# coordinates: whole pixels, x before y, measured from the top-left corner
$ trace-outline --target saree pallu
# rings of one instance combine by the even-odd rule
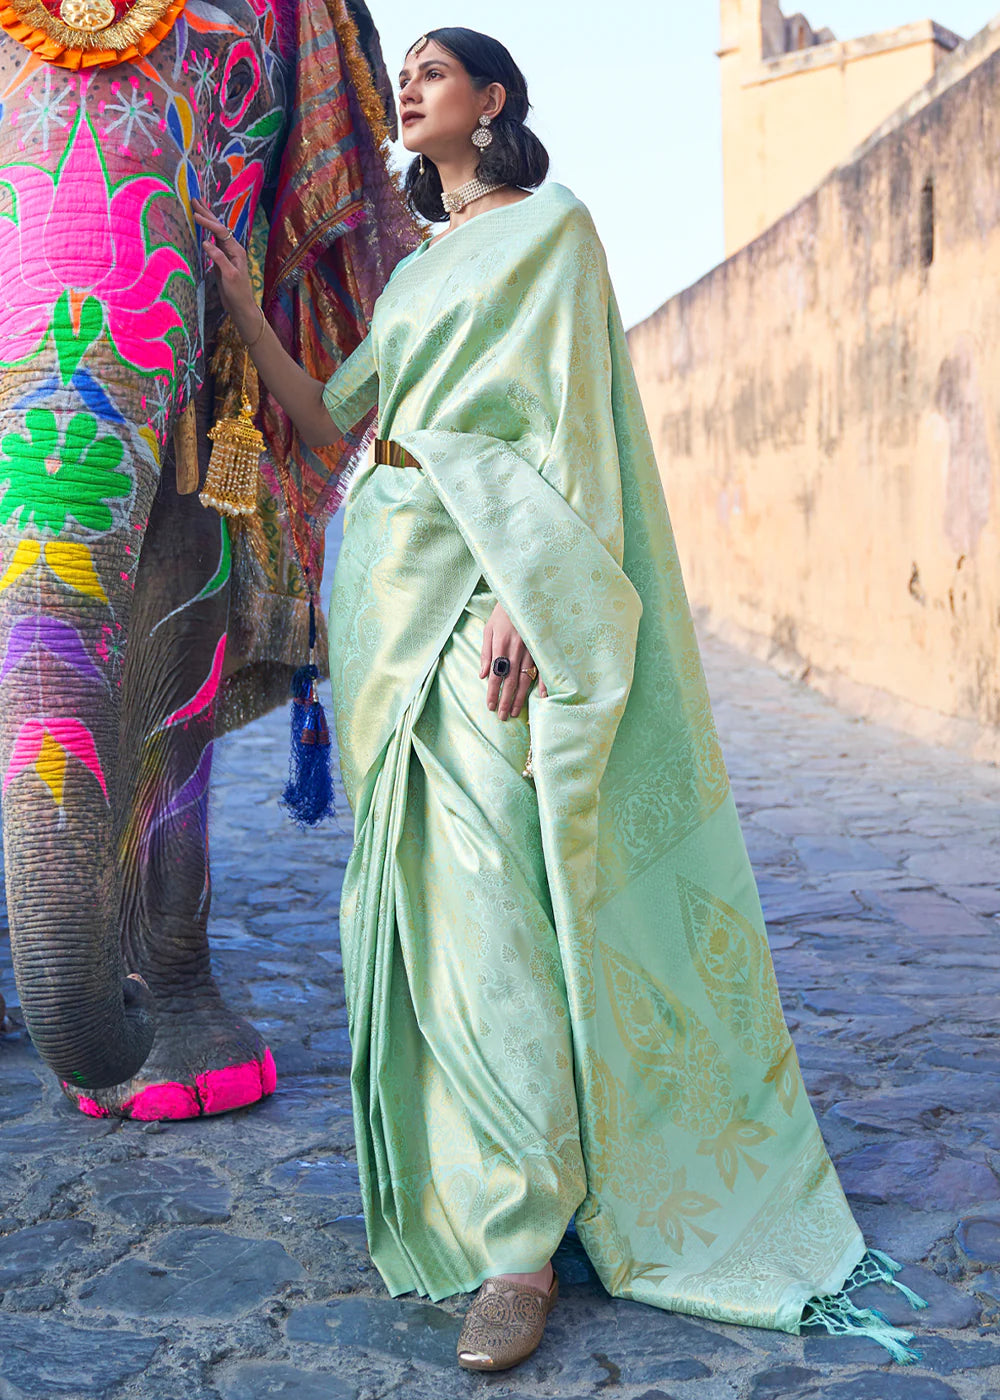
[[[761,911],[722,759],[655,462],[600,244],[587,211],[565,188],[549,184],[519,204],[487,212],[402,260],[378,303],[370,336],[327,386],[325,401],[338,427],[350,424],[378,397],[380,436],[400,442],[422,469],[366,465],[351,484],[331,606],[331,665],[341,768],[355,820],[355,845],[344,882],[341,929],[352,1046],[355,1123],[370,1250],[391,1291],[443,1296],[472,1289],[490,1273],[538,1269],[552,1254],[571,1215],[605,1286],[615,1295],[720,1320],[797,1331],[808,1299],[837,1291],[866,1252],[811,1112],[780,1006]],[[522,777],[529,725],[487,712],[478,661],[484,623],[498,600],[530,650],[549,695],[528,702],[535,785]]]

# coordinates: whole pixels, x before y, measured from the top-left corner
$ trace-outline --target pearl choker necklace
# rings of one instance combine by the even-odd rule
[[[445,211],[449,213],[460,211],[469,204],[496,190],[503,188],[503,183],[486,183],[476,177],[451,192],[442,192],[442,201]]]

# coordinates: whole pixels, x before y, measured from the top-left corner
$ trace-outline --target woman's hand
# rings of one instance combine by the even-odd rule
[[[252,339],[260,328],[259,313],[250,277],[246,251],[224,223],[215,217],[200,199],[193,199],[192,205],[196,222],[212,236],[214,241],[203,239],[203,249],[216,269],[222,301],[243,339]]]
[[[497,603],[485,627],[481,658],[480,679],[490,678],[487,689],[487,705],[490,710],[496,710],[499,704],[499,717],[502,721],[520,714],[532,685],[534,665],[532,658],[502,607]],[[499,657],[506,657],[510,663],[510,671],[504,679],[493,672],[493,661]],[[547,693],[543,682],[539,681],[539,697],[544,698]]]
[[[323,401],[324,384],[310,375],[292,359],[266,320],[255,298],[245,250],[221,221],[214,217],[204,203],[197,199],[192,201],[196,222],[215,239],[205,239],[202,247],[216,269],[223,302],[257,370],[259,378],[288,415],[306,444],[314,448],[335,443],[343,435],[331,418]]]

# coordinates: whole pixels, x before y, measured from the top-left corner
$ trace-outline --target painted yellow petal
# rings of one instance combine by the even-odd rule
[[[27,570],[37,563],[41,552],[41,547],[39,541],[27,539],[20,542],[17,546],[10,562],[0,581],[0,593],[4,592],[11,585]]]
[[[47,731],[43,738],[39,755],[34,765],[39,776],[48,787],[57,806],[62,807],[67,757],[66,751]]]
[[[149,426],[138,429],[139,436],[150,451],[152,457],[157,467],[159,467],[161,459],[160,454],[160,448],[154,432]]]
[[[45,547],[45,560],[49,568],[73,590],[107,603],[108,599],[95,570],[88,546],[78,543],[62,542],[48,542]]]

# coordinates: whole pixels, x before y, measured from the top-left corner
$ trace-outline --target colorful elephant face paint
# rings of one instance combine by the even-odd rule
[[[25,576],[37,566],[44,564],[57,579],[73,592],[107,605],[109,600],[95,570],[92,557],[86,545],[72,542],[51,542],[44,546],[34,539],[25,539],[18,543],[0,580],[0,595],[18,583],[27,581]]]
[[[136,61],[77,74],[24,57],[19,73],[0,96],[0,690],[8,701],[39,667],[60,680],[5,732],[3,789],[41,779],[59,810],[72,767],[81,763],[107,798],[104,705],[121,683],[132,589],[164,445],[180,408],[197,391],[204,376],[206,292],[191,198],[203,196],[245,240],[285,118],[287,67],[279,52],[274,0],[191,0],[172,15],[173,28],[154,51]],[[222,635],[209,662],[146,737],[166,753],[178,732],[197,725],[208,742],[225,651]],[[209,744],[183,789],[184,801],[203,802],[211,751]],[[194,594],[191,606],[223,586],[230,570],[225,530],[218,574]],[[178,779],[165,758],[157,810]],[[77,716],[62,715],[63,688],[76,696]]]
[[[203,381],[205,289],[199,254],[201,238],[191,215],[191,198],[202,196],[228,221],[236,237],[246,238],[285,117],[288,68],[279,52],[274,0],[231,0],[224,11],[202,0],[190,0],[171,32],[147,59],[74,75],[26,56],[21,72],[0,96],[0,368],[16,370],[22,384],[51,363],[62,386],[74,388],[92,411],[148,425],[162,445],[178,412]]]
[[[261,81],[261,63],[254,47],[248,40],[233,45],[227,57],[221,81],[221,123],[229,131],[240,127],[259,89]]]

